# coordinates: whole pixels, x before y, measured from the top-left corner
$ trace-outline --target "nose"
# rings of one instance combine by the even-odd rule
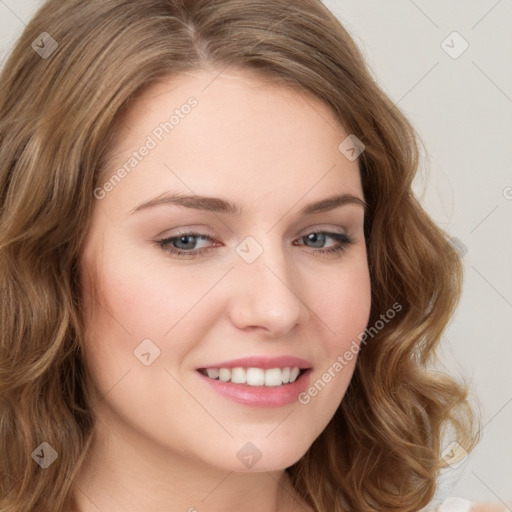
[[[230,314],[232,323],[240,329],[260,329],[271,337],[283,338],[295,327],[308,321],[310,313],[304,288],[300,286],[301,281],[298,276],[293,262],[278,244],[273,249],[267,244],[257,259],[250,263],[240,257],[236,256],[235,268],[231,275],[233,286],[230,301]]]

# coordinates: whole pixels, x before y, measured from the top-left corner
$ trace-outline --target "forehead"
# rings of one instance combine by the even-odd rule
[[[315,97],[284,85],[270,84],[252,73],[236,70],[221,72],[195,70],[165,80],[148,88],[134,100],[123,117],[112,150],[109,172],[114,172],[128,162],[134,151],[146,145],[152,147],[121,183],[128,205],[134,206],[140,199],[172,189],[207,195],[237,195],[236,200],[241,203],[251,195],[259,200],[292,196],[297,201],[306,193],[311,201],[318,195],[337,192],[359,193],[361,189],[357,161],[349,161],[337,147],[348,135],[327,105]]]

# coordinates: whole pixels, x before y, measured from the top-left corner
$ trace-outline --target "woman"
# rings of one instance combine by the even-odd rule
[[[450,464],[447,446],[468,454],[479,440],[478,422],[468,402],[468,386],[432,369],[441,335],[455,308],[461,289],[462,265],[446,234],[430,219],[410,190],[418,160],[415,130],[375,83],[350,35],[319,1],[189,0],[48,0],[27,27],[3,69],[0,104],[1,292],[5,306],[1,315],[1,510],[8,512],[49,510],[66,512],[211,510],[416,511],[433,504],[439,471]]]

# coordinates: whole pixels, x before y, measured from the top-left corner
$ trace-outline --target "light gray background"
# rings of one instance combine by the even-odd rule
[[[512,0],[389,0],[385,2],[366,0],[325,0],[325,4],[333,11],[356,40],[381,86],[414,124],[426,147],[415,189],[423,205],[441,227],[463,244],[465,271],[464,291],[459,308],[446,333],[440,356],[449,372],[470,378],[483,415],[483,440],[460,467],[445,472],[438,497],[458,496],[474,501],[495,501],[512,508],[512,268],[512,76]],[[3,63],[15,41],[42,1],[36,0],[0,0],[0,58]],[[470,44],[466,51],[456,58],[449,57],[441,43],[455,30]],[[461,43],[451,36],[443,46],[452,46],[451,52],[458,51]]]

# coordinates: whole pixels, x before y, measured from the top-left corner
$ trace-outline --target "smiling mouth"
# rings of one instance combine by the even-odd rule
[[[197,371],[213,380],[255,387],[272,387],[283,386],[294,383],[305,373],[310,369],[301,369],[297,367],[289,367],[266,369],[250,367],[249,368],[238,367],[234,368],[202,368]]]

